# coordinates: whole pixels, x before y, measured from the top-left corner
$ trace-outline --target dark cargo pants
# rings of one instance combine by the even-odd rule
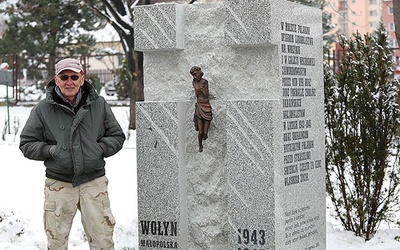
[[[107,190],[108,184],[108,179],[104,176],[87,183],[74,187],[69,183],[47,178],[45,182],[44,225],[48,241],[48,250],[62,250],[68,248],[68,239],[74,217],[78,208],[81,213],[82,222],[91,250],[114,250],[113,235],[115,221],[110,208],[110,203]]]

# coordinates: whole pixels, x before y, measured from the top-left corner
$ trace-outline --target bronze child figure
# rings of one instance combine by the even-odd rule
[[[193,77],[193,85],[197,101],[195,105],[195,111],[193,120],[194,122],[195,128],[198,133],[199,152],[203,152],[203,145],[202,141],[208,139],[208,131],[210,123],[212,119],[212,108],[209,101],[209,94],[208,81],[201,77],[204,75],[200,67],[194,66],[190,69],[190,73]]]

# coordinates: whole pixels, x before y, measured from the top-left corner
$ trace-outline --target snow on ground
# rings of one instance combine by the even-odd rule
[[[11,134],[6,134],[6,141],[0,140],[0,170],[2,178],[0,182],[0,249],[27,249],[46,249],[46,237],[44,233],[42,220],[44,195],[43,191],[45,178],[44,173],[45,168],[42,162],[29,160],[24,158],[18,147],[19,141],[19,136],[14,136],[14,120],[20,120],[18,135],[28,118],[31,107],[10,107],[10,114],[11,125],[10,130]],[[137,227],[136,168],[135,131],[131,131],[122,151],[114,156],[106,159],[106,174],[109,180],[109,191],[112,210],[117,222],[114,239],[117,249],[137,249]],[[88,245],[84,240],[83,228],[80,223],[80,216],[78,211],[70,237],[70,249],[89,249]],[[129,107],[114,107],[113,112],[128,135],[128,119]],[[0,127],[3,132],[4,122],[7,116],[7,108],[3,106],[0,110]]]
[[[18,147],[19,141],[19,133],[24,125],[32,107],[17,107],[9,107],[10,119],[10,134],[6,134],[4,140],[0,140],[0,171],[1,175],[0,188],[0,250],[42,250],[46,249],[46,237],[44,233],[42,220],[43,210],[43,202],[44,168],[43,163],[29,160],[24,158]],[[112,107],[115,115],[129,138],[120,152],[106,160],[106,174],[109,180],[109,192],[112,210],[117,222],[114,236],[115,250],[129,250],[138,249],[137,234],[137,196],[136,173],[136,136],[135,131],[128,131],[128,121],[129,107]],[[400,242],[395,240],[395,236],[400,236],[400,229],[394,225],[383,224],[377,234],[371,241],[365,242],[362,238],[354,236],[351,232],[343,231],[338,221],[331,217],[328,209],[327,214],[327,250],[400,250]],[[69,241],[69,250],[89,250],[88,244],[84,239],[84,233],[80,221],[79,211],[75,218]],[[4,122],[7,117],[7,107],[0,105],[0,130],[7,129]]]

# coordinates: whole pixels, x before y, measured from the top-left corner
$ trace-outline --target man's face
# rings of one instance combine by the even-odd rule
[[[70,70],[66,70],[61,72],[60,73],[60,74],[55,76],[55,81],[56,85],[60,88],[61,92],[66,99],[71,102],[75,101],[76,96],[84,82],[84,75]]]

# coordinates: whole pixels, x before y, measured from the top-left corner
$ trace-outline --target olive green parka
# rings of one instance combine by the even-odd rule
[[[55,99],[55,81],[51,80],[46,88],[46,99],[42,100],[33,108],[20,136],[20,149],[27,158],[34,160],[44,161],[46,168],[46,176],[55,179],[72,183],[75,186],[85,183],[101,176],[105,175],[105,164],[104,157],[108,157],[117,153],[123,146],[125,136],[110,107],[107,103],[104,98],[98,95],[91,84],[85,81],[82,87],[83,93],[79,108],[75,111],[66,104]],[[54,152],[50,154],[49,150],[52,145],[56,145]]]

